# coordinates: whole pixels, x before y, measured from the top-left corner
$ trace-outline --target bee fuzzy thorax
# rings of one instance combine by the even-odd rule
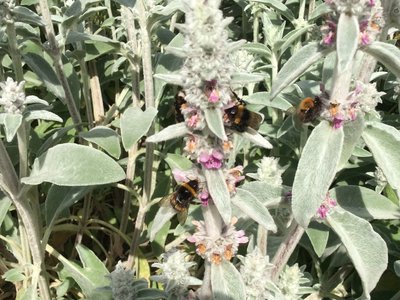
[[[296,114],[298,118],[302,123],[306,123],[311,122],[318,118],[321,112],[322,104],[322,103],[321,99],[317,96],[315,96],[315,98],[308,97],[303,99],[298,106]]]
[[[225,113],[226,117],[223,118],[228,122],[228,127],[239,132],[244,132],[249,127],[255,129],[253,130],[258,130],[262,121],[262,116],[255,112],[248,110],[243,102],[239,102],[238,104],[226,109],[225,108]]]

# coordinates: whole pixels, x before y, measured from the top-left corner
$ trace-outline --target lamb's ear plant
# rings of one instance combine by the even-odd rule
[[[386,41],[400,25],[400,1],[359,0],[294,1],[256,0],[234,1],[209,0],[103,1],[0,1],[0,273],[0,299],[249,299],[396,299],[400,292],[384,283],[399,284],[398,220],[400,216],[400,162],[399,103],[400,51],[396,41]]]

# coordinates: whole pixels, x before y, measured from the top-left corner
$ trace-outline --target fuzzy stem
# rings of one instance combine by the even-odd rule
[[[90,89],[91,95],[91,104],[90,104],[93,108],[93,115],[94,121],[96,124],[100,124],[103,120],[105,114],[103,104],[103,100],[102,96],[100,83],[97,71],[96,64],[94,61],[90,61],[92,62],[89,62]]]
[[[144,84],[145,100],[146,108],[153,107],[155,106],[154,95],[153,76],[152,71],[151,48],[151,43],[149,34],[149,30],[147,22],[145,7],[144,1],[143,0],[138,3],[139,5],[139,22],[142,41],[142,48],[143,50],[142,57]],[[146,146],[145,176],[144,181],[144,199],[146,204],[150,200],[152,191],[152,169],[154,157],[154,151],[155,147],[154,144],[148,143]],[[149,135],[154,133],[154,121],[148,133]]]
[[[333,86],[331,95],[330,100],[331,103],[336,104],[340,104],[346,101],[348,93],[350,88],[351,78],[352,73],[350,68],[341,72],[338,71],[338,64],[335,68],[335,70],[333,80]]]
[[[80,67],[80,73],[82,80],[82,93],[85,104],[86,112],[89,125],[89,128],[93,128],[94,124],[93,107],[90,96],[91,89],[90,88],[90,78],[87,65],[83,57],[82,58],[78,58],[78,60]],[[78,51],[86,51],[84,42],[83,41],[79,41],[75,43],[75,46]],[[84,31],[79,29],[83,26],[75,26],[75,31]]]
[[[80,132],[83,130],[81,123],[82,123],[79,111],[77,108],[64,70],[61,53],[57,43],[49,9],[47,0],[39,0],[39,4],[41,13],[45,24],[45,30],[46,34],[49,44],[49,53],[53,59],[54,63],[55,71],[63,89],[65,94],[65,101],[67,105],[70,114],[77,131]]]
[[[286,264],[301,238],[304,232],[304,228],[303,228],[294,221],[293,222],[284,241],[280,246],[275,254],[274,258],[273,258],[272,262],[276,267],[272,270],[271,277],[274,282],[278,281],[277,280],[279,275],[283,269]]]
[[[18,129],[17,133],[17,137],[19,157],[19,177],[22,178],[28,176],[28,144],[27,129],[27,125],[24,120]],[[18,220],[19,227],[21,244],[22,252],[24,260],[24,264],[31,263],[31,254],[29,246],[29,242],[26,230],[25,231],[24,225],[19,214],[19,222]],[[29,278],[30,273],[29,269],[25,267],[25,271]]]
[[[132,51],[132,55],[134,58],[137,54],[137,44],[135,22],[132,12],[129,8],[122,6],[122,23],[123,23],[127,33],[127,38],[128,42],[131,46]],[[132,83],[132,107],[139,107],[139,99],[140,95],[139,84],[139,67],[138,63],[136,59],[129,59],[130,66],[130,70]],[[136,161],[137,153],[138,148],[136,144],[128,151],[128,160],[127,167],[125,184],[128,188],[132,189],[134,188],[133,181],[135,174]],[[122,213],[120,227],[120,231],[124,233],[126,232],[130,210],[131,202],[131,193],[128,191],[124,191],[124,196]]]
[[[207,232],[207,236],[211,238],[218,237],[221,235],[222,229],[224,223],[215,205],[210,204],[206,207],[202,207],[202,210],[206,228]]]
[[[258,225],[257,238],[257,246],[261,254],[265,256],[267,253],[267,243],[268,231],[262,225]]]
[[[306,0],[300,0],[299,11],[299,15],[298,20],[304,21],[302,20],[304,20],[305,10]]]
[[[153,187],[152,181],[153,169],[154,153],[155,145],[147,142],[146,147],[146,156],[144,172],[144,186],[143,201],[139,201],[139,210],[135,225],[128,263],[133,266],[138,246],[139,238],[143,228],[143,225],[147,208],[147,203],[151,200],[151,196]],[[153,107],[155,106],[154,97],[154,92],[151,55],[151,44],[146,15],[147,15],[145,4],[143,0],[142,0],[137,3],[139,14],[139,23],[141,35],[142,47],[142,61],[143,67],[144,87],[146,108]],[[148,133],[150,136],[154,131],[154,121]]]
[[[10,17],[8,12],[6,18],[7,19],[8,19],[6,23],[6,30],[8,39],[8,43],[10,48],[10,52],[9,53],[11,57],[16,78],[16,81],[20,82],[24,80],[23,74],[23,70],[22,65],[21,56],[19,51],[17,42],[15,25],[14,21],[11,16]]]
[[[253,26],[253,41],[254,43],[258,43],[259,27],[259,19],[258,12],[256,12],[253,17],[254,17]]]
[[[139,240],[141,232],[142,233],[145,217],[145,215],[147,211],[147,207],[140,204],[143,201],[139,201],[139,210],[136,219],[134,231],[132,238],[132,243],[131,241],[129,256],[127,262],[127,267],[128,269],[132,269],[134,265],[136,256],[137,256],[137,249],[139,245]]]
[[[35,210],[32,210],[27,200],[20,195],[19,186],[19,181],[3,142],[0,140],[0,173],[2,176],[1,188],[6,192],[12,201],[23,223],[27,236],[31,252],[34,265],[40,268],[41,271],[39,279],[39,287],[40,297],[45,300],[51,300],[50,291],[44,261],[43,253],[40,238],[40,233],[38,221],[39,220],[38,216],[34,215]]]
[[[212,299],[212,295],[211,276],[211,263],[207,260],[204,261],[205,271],[204,269],[203,283],[201,287],[201,288],[198,289],[196,293],[198,299]]]
[[[85,195],[84,199],[83,206],[82,218],[81,218],[79,223],[78,230],[75,240],[75,245],[72,256],[73,258],[77,254],[76,250],[76,246],[80,244],[82,240],[84,231],[87,225],[87,223],[89,219],[92,208],[92,200],[91,198],[92,194],[90,193],[86,195]]]
[[[18,147],[19,155],[19,177],[22,178],[28,176],[29,169],[28,166],[28,142],[27,129],[27,125],[24,120],[21,125],[18,129],[17,134]]]

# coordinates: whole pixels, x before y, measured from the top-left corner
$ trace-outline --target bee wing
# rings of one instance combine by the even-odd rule
[[[186,221],[188,214],[188,209],[183,209],[182,211],[178,212],[177,217],[180,224],[180,225],[184,225],[184,224]]]
[[[174,196],[174,193],[164,196],[159,202],[159,205],[163,207],[171,206],[171,200]]]
[[[248,125],[250,127],[256,130],[258,130],[260,126],[263,121],[264,117],[260,113],[251,111],[249,116]]]
[[[286,116],[287,115],[293,115],[297,113],[297,108],[295,106],[293,106],[289,108],[285,111]]]

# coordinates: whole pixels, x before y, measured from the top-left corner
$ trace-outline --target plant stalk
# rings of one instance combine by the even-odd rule
[[[144,192],[142,201],[139,201],[139,210],[135,225],[128,262],[128,266],[133,266],[135,259],[139,242],[139,238],[143,229],[143,224],[145,219],[145,215],[147,211],[147,203],[150,202],[153,186],[152,178],[153,172],[154,153],[155,145],[147,142],[146,147],[146,157],[144,169]],[[142,60],[144,83],[145,103],[147,108],[155,106],[154,95],[154,90],[152,69],[151,48],[150,34],[147,22],[145,2],[142,0],[137,3],[139,14],[138,12],[142,46]],[[149,136],[154,132],[154,121],[148,132]]]
[[[28,202],[20,193],[19,184],[19,180],[5,147],[2,141],[0,141],[0,173],[2,176],[1,188],[6,192],[13,203],[23,223],[27,236],[31,252],[34,265],[40,268],[39,289],[41,299],[46,300],[51,300],[49,285],[44,260],[43,250],[40,239],[40,231],[38,222],[39,218],[34,214],[35,210],[32,210]]]
[[[289,229],[285,239],[278,249],[272,261],[275,267],[272,271],[271,276],[272,282],[276,282],[280,274],[284,267],[287,263],[290,257],[297,245],[304,232],[304,229],[294,221]]]
[[[10,48],[9,54],[10,54],[13,64],[12,63],[16,77],[16,81],[20,82],[24,80],[22,64],[21,56],[19,51],[17,42],[15,24],[9,12],[8,11],[6,18],[7,20],[6,25],[6,29],[8,40],[8,44]]]
[[[125,29],[127,33],[127,40],[129,45],[131,45],[133,59],[129,59],[130,67],[132,90],[132,107],[139,107],[140,90],[139,87],[139,65],[136,59],[137,53],[138,52],[137,47],[136,30],[134,17],[132,11],[128,8],[122,5],[122,21],[124,25]],[[137,151],[138,149],[136,144],[129,149],[128,154],[128,162],[127,167],[125,184],[128,188],[132,189],[134,188],[133,181],[135,174]],[[126,232],[130,210],[131,204],[131,193],[128,191],[124,191],[124,196],[122,214],[121,218],[120,231],[124,233]]]
[[[48,42],[49,42],[49,53],[53,59],[54,63],[55,71],[60,82],[63,88],[65,95],[65,100],[67,107],[77,131],[80,132],[83,130],[81,123],[82,123],[79,111],[77,107],[70,88],[63,66],[61,53],[58,44],[56,40],[50,12],[47,0],[39,0],[39,4],[41,13],[45,24],[45,30]]]

